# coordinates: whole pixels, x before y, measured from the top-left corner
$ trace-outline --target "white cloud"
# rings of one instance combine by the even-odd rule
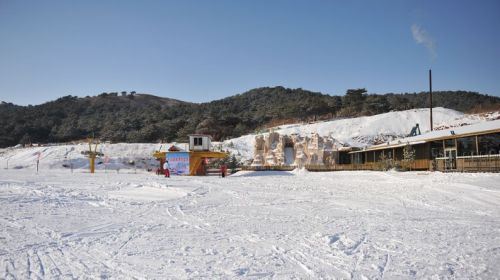
[[[435,43],[434,39],[420,26],[414,23],[411,27],[412,34],[415,41],[419,44],[423,44],[429,52],[431,56],[432,59],[436,58],[437,56],[436,50]]]

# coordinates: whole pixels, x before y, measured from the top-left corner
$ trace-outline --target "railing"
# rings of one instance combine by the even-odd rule
[[[386,163],[380,162],[368,162],[370,163],[358,164],[339,164],[331,165],[311,164],[303,166],[309,171],[314,172],[340,171],[361,170],[385,170]],[[252,171],[290,171],[296,168],[296,166],[243,166],[241,170]],[[409,169],[414,170],[428,170],[430,167],[430,161],[425,159],[420,160],[414,160]],[[398,165],[401,163],[391,161],[388,168],[393,168],[395,164]]]
[[[496,154],[494,155],[467,156],[457,157],[457,170],[462,171],[467,171],[471,172],[475,171],[482,172],[500,172],[500,155]]]
[[[324,165],[306,165],[305,168],[309,171],[315,172],[332,171],[337,171],[358,170],[373,170],[374,168],[374,164],[372,163],[367,163],[363,164],[346,164]]]
[[[457,156],[455,159],[456,163],[455,168],[450,171],[475,172],[500,172],[500,154],[493,154],[491,155],[483,155],[461,156]],[[445,161],[451,161],[452,159],[445,157],[436,158],[437,166],[437,170],[445,171]]]
[[[317,165],[305,165],[304,167],[309,171],[316,172],[337,171],[360,170],[385,170],[388,165],[390,167],[388,168],[397,167],[407,170],[430,170],[434,168],[436,170],[445,171],[445,162],[448,158],[436,158],[436,165],[432,166],[432,161],[427,159],[418,159],[413,161],[409,166],[400,161],[387,163],[381,162],[372,162],[361,164],[355,164]],[[493,155],[469,156],[461,156],[456,158],[456,168],[449,171],[476,172],[500,172],[500,155]],[[241,170],[254,171],[291,171],[297,167],[288,165],[286,166],[243,166]]]
[[[295,169],[297,167],[293,166],[285,165],[283,166],[243,166],[242,165],[241,170],[246,171],[291,171]]]
[[[414,170],[429,170],[430,168],[430,160],[424,159],[417,159],[419,160],[414,160],[412,164],[411,163],[411,168]]]

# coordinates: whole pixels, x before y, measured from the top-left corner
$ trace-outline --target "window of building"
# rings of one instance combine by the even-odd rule
[[[354,163],[357,164],[363,164],[363,153],[355,153],[354,156]]]
[[[427,145],[425,144],[421,144],[417,145],[413,145],[412,147],[414,151],[415,155],[415,159],[428,159],[429,150]]]
[[[484,135],[478,136],[478,140],[479,152],[480,155],[497,154],[500,154],[500,133],[496,133],[494,134]]]
[[[202,137],[194,137],[194,146],[202,146]]]
[[[351,158],[349,154],[345,152],[339,152],[338,155],[338,163],[341,164],[350,164],[351,162]]]
[[[458,155],[461,156],[466,156],[475,155],[476,153],[476,142],[475,137],[466,137],[464,138],[459,138],[457,139],[457,143]]]
[[[439,157],[443,157],[444,155],[443,146],[443,142],[441,141],[434,141],[430,143],[431,152],[431,156],[433,159]]]
[[[403,148],[396,148],[395,151],[395,159],[398,160],[402,160],[403,158]]]
[[[445,142],[445,147],[448,148],[455,148],[455,139],[448,139],[444,140]]]

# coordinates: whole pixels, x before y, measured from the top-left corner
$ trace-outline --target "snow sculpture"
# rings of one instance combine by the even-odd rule
[[[304,150],[304,145],[301,143],[297,143],[294,147],[296,150],[296,155],[294,163],[294,165],[300,168],[304,167],[304,164],[305,166],[307,160],[307,156]]]
[[[288,135],[280,135],[279,133],[271,131],[268,135],[258,135],[255,137],[254,150],[254,157],[252,166],[280,166],[289,165],[302,167],[306,165],[330,165],[335,163],[335,158],[334,153],[342,145],[330,136],[322,137],[316,133],[312,133],[310,137],[304,136],[300,136],[296,134]]]
[[[263,135],[258,135],[255,137],[254,150],[254,159],[252,165],[255,166],[261,166],[265,163],[263,162],[264,156],[265,141]]]
[[[318,165],[322,165],[323,163],[323,155],[324,151],[323,144],[323,138],[320,138],[318,134],[317,133],[313,133],[307,147],[308,157],[308,159],[307,163],[309,164]]]

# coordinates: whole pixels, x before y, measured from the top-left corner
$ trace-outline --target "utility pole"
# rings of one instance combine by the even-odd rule
[[[430,102],[430,130],[433,131],[433,115],[432,111],[433,107],[432,96],[432,73],[430,68],[429,71],[429,84]]]

